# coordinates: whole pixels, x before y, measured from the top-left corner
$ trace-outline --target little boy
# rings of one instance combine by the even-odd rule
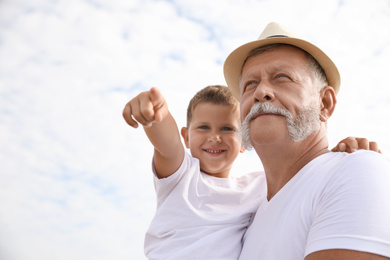
[[[190,149],[191,155],[185,152],[176,123],[169,111],[165,100],[157,88],[141,93],[127,104],[123,112],[123,116],[127,123],[134,128],[138,127],[137,121],[144,126],[144,130],[154,147],[153,169],[155,186],[157,195],[157,207],[156,214],[146,234],[145,241],[145,254],[150,259],[238,259],[242,247],[241,240],[266,191],[265,178],[263,173],[256,172],[237,177],[229,176],[234,161],[240,152],[244,152],[238,132],[240,125],[239,103],[232,95],[227,87],[217,85],[207,87],[198,92],[190,101],[187,112],[187,126],[180,129],[186,147]],[[343,140],[348,149],[359,148],[368,148],[368,140],[351,138]],[[370,143],[375,149],[377,143]]]

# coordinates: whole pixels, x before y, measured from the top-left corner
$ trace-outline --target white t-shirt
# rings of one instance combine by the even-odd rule
[[[210,176],[200,171],[198,159],[194,158],[186,153],[182,164],[177,172],[167,178],[159,179],[155,176],[154,180],[157,196],[157,207],[156,214],[145,236],[145,254],[150,259],[161,259],[165,260],[182,259],[221,260],[238,259],[242,246],[242,238],[244,233],[259,205],[260,199],[264,197],[265,190],[259,187],[265,187],[265,179],[263,173],[251,173],[239,177],[219,178]]]
[[[327,153],[313,160],[303,168],[270,200],[262,203],[244,237],[243,249],[240,259],[302,260],[306,256],[314,252],[329,249],[346,249],[369,252],[390,257],[390,162],[380,154],[368,151],[358,151],[352,154],[342,153]]]

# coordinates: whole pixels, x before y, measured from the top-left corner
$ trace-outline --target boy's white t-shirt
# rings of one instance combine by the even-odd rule
[[[228,178],[218,178],[210,176],[200,171],[198,159],[192,157],[186,152],[181,166],[175,173],[167,178],[159,179],[154,174],[154,182],[157,195],[157,208],[156,213],[145,236],[145,255],[150,259],[162,259],[166,260],[181,259],[237,260],[242,248],[242,237],[259,206],[261,199],[265,197],[266,186],[264,174],[258,172],[236,177],[232,176]]]
[[[262,203],[251,225],[244,236],[244,245],[240,259],[247,260],[259,259],[286,260],[293,260],[302,259],[313,252],[330,249],[348,249],[373,253],[390,257],[390,162],[380,154],[368,151],[358,151],[352,154],[340,153],[328,153],[316,158],[299,171],[271,200]]]

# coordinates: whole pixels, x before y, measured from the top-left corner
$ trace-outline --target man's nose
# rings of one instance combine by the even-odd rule
[[[274,101],[275,97],[273,89],[268,81],[263,81],[261,82],[260,82],[255,91],[253,94],[254,103],[255,102],[270,102]]]

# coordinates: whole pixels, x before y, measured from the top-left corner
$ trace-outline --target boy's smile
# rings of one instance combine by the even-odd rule
[[[239,127],[240,121],[239,111],[227,105],[208,103],[200,103],[194,108],[192,119],[188,128],[182,128],[182,134],[187,148],[189,148],[193,157],[199,159],[201,171],[215,177],[228,177],[233,163],[239,153],[244,151],[241,147],[241,141],[237,133]]]
[[[202,149],[206,152],[212,155],[216,155],[216,156],[221,154],[222,153],[226,151],[225,149],[211,148],[207,148],[209,149]]]

